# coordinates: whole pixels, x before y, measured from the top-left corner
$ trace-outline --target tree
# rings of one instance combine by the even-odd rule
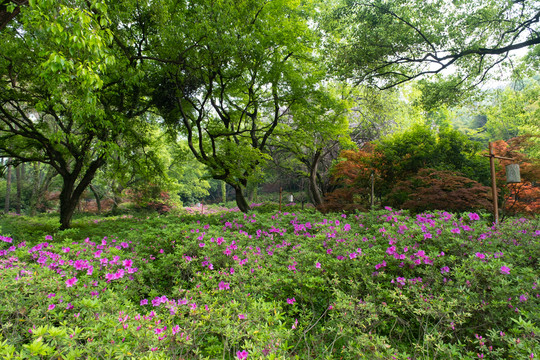
[[[430,179],[423,182],[422,188],[430,188],[426,184],[434,186],[445,179],[454,184],[444,191],[455,191],[455,185],[464,178],[471,180],[470,184],[474,194],[468,193],[472,198],[476,198],[480,186],[489,184],[489,168],[483,157],[479,155],[479,145],[470,141],[465,136],[452,128],[444,128],[438,131],[426,125],[415,124],[409,129],[386,137],[357,151],[342,152],[340,161],[336,163],[333,172],[334,181],[342,186],[339,193],[329,194],[329,200],[339,204],[338,196],[344,196],[351,201],[366,205],[370,197],[370,187],[372,174],[374,176],[376,196],[384,203],[403,204],[412,191],[419,190],[414,186],[421,178]],[[396,194],[396,187],[400,182],[403,189]],[[423,168],[426,172],[419,175]],[[456,197],[461,193],[455,192]],[[407,182],[416,179],[411,183]]]
[[[277,134],[271,141],[273,152],[272,156],[275,160],[278,151],[293,156],[286,161],[282,161],[279,165],[286,168],[289,172],[308,180],[310,197],[314,205],[322,205],[325,193],[324,178],[328,178],[328,171],[333,160],[337,155],[342,147],[352,147],[352,142],[350,141],[348,117],[351,105],[349,99],[351,90],[337,84],[331,84],[321,87],[307,98],[298,101],[290,107],[290,119],[279,126]],[[323,170],[323,160],[329,157],[331,161],[326,161],[327,168]]]
[[[145,59],[151,59],[160,64],[156,76],[155,105],[169,124],[178,126],[178,130],[187,140],[188,146],[197,159],[207,166],[213,178],[224,181],[234,188],[239,209],[244,212],[250,209],[243,193],[250,179],[267,159],[266,148],[278,124],[288,118],[291,105],[308,96],[323,74],[317,68],[314,57],[315,35],[307,15],[310,11],[308,2],[278,0],[272,1],[225,0],[218,3],[213,1],[179,4],[163,3],[160,12],[159,36],[154,37],[151,52],[141,55]]]
[[[104,165],[109,155],[119,149],[118,144],[120,140],[130,136],[141,136],[132,132],[132,123],[148,108],[140,99],[140,89],[133,78],[139,76],[133,63],[129,62],[113,45],[106,5],[98,1],[78,2],[30,1],[29,6],[20,9],[20,13],[0,34],[3,49],[0,60],[0,156],[12,157],[14,165],[29,162],[39,162],[53,167],[62,179],[62,189],[60,195],[60,229],[69,228],[72,216],[80,198],[100,167]]]
[[[471,179],[458,172],[446,170],[424,169],[420,169],[417,174],[406,180],[400,181],[395,185],[388,197],[388,204],[393,207],[407,209],[417,213],[426,211],[441,210],[456,212],[460,212],[476,210],[492,210],[492,201],[489,197],[490,191],[490,187],[483,185],[478,182]]]
[[[500,166],[496,174],[498,186],[502,193],[502,209],[505,215],[514,215],[519,214],[538,215],[540,212],[540,188],[538,181],[540,174],[540,159],[532,157],[527,154],[527,149],[534,145],[532,136],[520,136],[509,140],[508,142],[501,140],[494,143],[494,153],[498,156],[515,159],[513,160],[500,160]],[[506,184],[506,173],[505,166],[511,164],[520,164],[521,183]]]
[[[540,2],[536,0],[526,1],[509,1],[505,0],[479,1],[459,0],[455,1],[437,0],[432,1],[416,0],[344,0],[333,12],[326,23],[328,29],[335,31],[337,40],[331,49],[335,55],[336,65],[344,76],[352,77],[359,82],[366,81],[384,90],[414,79],[422,79],[425,75],[446,74],[446,78],[439,78],[436,87],[425,79],[423,85],[430,88],[429,95],[438,92],[438,98],[445,97],[456,98],[456,89],[469,87],[484,81],[499,68],[512,62],[511,53],[516,50],[540,44],[539,22],[540,18]],[[447,70],[452,67],[454,71],[450,76]]]

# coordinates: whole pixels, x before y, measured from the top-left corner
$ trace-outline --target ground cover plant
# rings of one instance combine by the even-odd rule
[[[1,220],[0,255],[0,356],[5,359],[80,358],[203,359],[479,359],[531,359],[540,357],[539,221],[515,217],[495,227],[481,214],[436,212],[414,215],[390,209],[357,214],[322,214],[289,206],[281,212],[261,208],[248,215],[233,211],[209,214],[98,217],[75,219],[72,230],[54,231],[58,224],[47,217],[6,216]]]

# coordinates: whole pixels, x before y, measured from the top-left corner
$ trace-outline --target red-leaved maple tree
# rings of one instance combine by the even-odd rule
[[[513,160],[499,160],[501,165],[496,173],[498,188],[501,189],[502,199],[502,206],[503,216],[508,215],[515,215],[519,214],[536,215],[540,214],[540,159],[531,158],[527,155],[526,151],[530,144],[532,136],[520,136],[507,141],[498,141],[493,143],[493,151],[495,155],[515,159]],[[506,184],[506,165],[516,163],[520,165],[521,182],[513,184]]]

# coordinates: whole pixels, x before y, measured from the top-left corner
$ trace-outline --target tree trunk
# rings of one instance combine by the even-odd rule
[[[323,201],[317,182],[317,172],[318,168],[319,160],[321,156],[321,151],[318,149],[314,156],[314,158],[310,167],[309,186],[309,190],[315,206],[322,205]]]
[[[21,203],[22,183],[21,166],[17,166],[15,169],[16,181],[16,199],[15,203],[16,207],[16,213],[20,215],[21,213]]]
[[[91,163],[77,185],[75,183],[79,177],[80,172],[76,171],[73,173],[63,175],[63,184],[60,196],[60,230],[64,230],[70,227],[73,214],[85,189],[89,186],[97,170],[104,162],[104,158],[99,158]]]
[[[37,207],[39,194],[39,183],[40,179],[39,172],[39,163],[35,161],[34,165],[33,180],[33,184],[32,193],[29,205],[30,213],[31,216],[35,216],[37,211]]]
[[[63,177],[63,184],[59,199],[60,201],[60,230],[64,230],[69,228],[71,224],[71,220],[75,210],[78,204],[78,199],[73,199],[73,194],[75,178],[71,177]]]
[[[226,184],[227,183],[223,181],[221,182],[221,186],[222,200],[223,204],[225,204],[227,200]]]
[[[97,192],[93,186],[94,185],[90,184],[89,187],[93,194],[96,200],[98,214],[101,214],[101,204],[99,196]]]
[[[232,186],[234,187],[236,195],[236,202],[239,209],[241,212],[245,213],[249,212],[250,208],[249,205],[244,196],[241,186],[236,185]]]
[[[7,178],[6,189],[5,204],[4,213],[8,214],[10,207],[10,199],[11,187],[12,167],[10,163],[11,162],[11,158],[9,158],[7,162]]]

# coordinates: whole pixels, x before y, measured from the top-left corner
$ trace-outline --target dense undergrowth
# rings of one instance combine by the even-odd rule
[[[79,218],[72,229],[57,233],[55,220],[46,216],[34,218],[7,216],[1,220],[3,236],[0,240],[0,355],[4,358],[53,358],[274,359],[522,359],[540,357],[540,293],[539,284],[540,228],[538,220],[511,219],[496,227],[475,213],[455,214],[436,212],[412,216],[392,210],[353,214],[323,214],[291,208],[288,213],[258,211],[248,215],[236,212],[204,215],[131,216]]]

